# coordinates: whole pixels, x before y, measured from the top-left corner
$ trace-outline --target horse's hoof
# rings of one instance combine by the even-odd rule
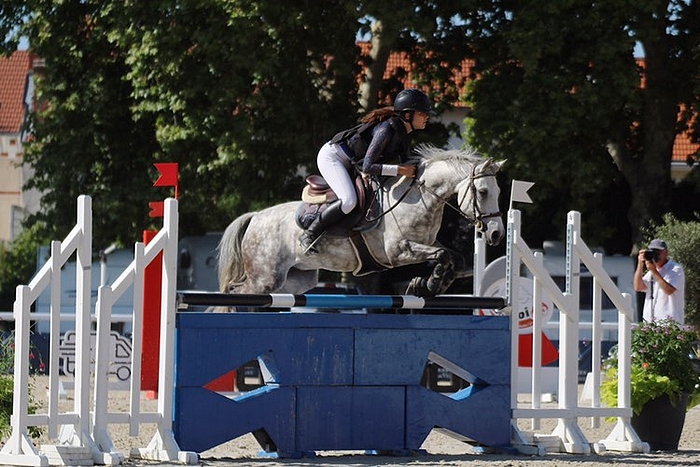
[[[453,262],[450,255],[447,251],[443,250],[439,250],[436,256],[436,260],[437,260],[439,264],[446,266]]]
[[[419,296],[417,290],[419,283],[421,279],[420,277],[414,277],[409,283],[405,291],[405,295],[410,295]]]
[[[419,297],[430,297],[435,296],[435,293],[430,290],[428,286],[428,281],[424,278],[420,277],[416,277],[412,279],[407,287],[405,294],[408,295],[413,295]]]
[[[429,295],[423,295],[426,296],[435,296],[440,292],[443,281],[438,277],[432,277],[428,279],[426,287]]]

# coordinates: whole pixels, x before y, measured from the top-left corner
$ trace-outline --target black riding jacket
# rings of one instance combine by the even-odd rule
[[[349,149],[352,154],[347,154],[357,163],[362,162],[361,172],[377,176],[381,175],[382,164],[398,160],[398,164],[405,163],[408,159],[410,152],[409,136],[400,118],[396,116],[374,125],[370,132],[360,130],[346,139],[337,138],[340,134],[333,138],[332,143],[341,144],[344,149]]]

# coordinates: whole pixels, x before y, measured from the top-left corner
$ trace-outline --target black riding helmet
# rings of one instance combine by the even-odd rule
[[[430,115],[434,115],[428,96],[422,91],[418,89],[405,89],[398,93],[394,101],[394,109],[395,113],[401,116],[402,120],[407,121],[407,122],[412,120],[413,112],[420,111]],[[410,111],[410,115],[406,119],[406,113]]]

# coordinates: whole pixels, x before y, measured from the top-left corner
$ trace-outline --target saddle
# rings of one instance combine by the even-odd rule
[[[337,224],[329,227],[324,234],[330,237],[343,238],[348,238],[351,242],[359,261],[359,266],[352,274],[359,276],[383,270],[390,266],[380,264],[372,255],[360,234],[370,230],[379,224],[381,216],[381,191],[377,182],[372,179],[357,175],[355,179],[355,185],[358,201],[356,208]],[[322,211],[326,209],[328,204],[336,200],[337,196],[321,175],[310,175],[306,180],[306,184],[302,192],[302,202],[297,211],[295,217],[297,225],[302,229],[306,229]]]
[[[358,174],[354,181],[358,202],[356,208],[352,211],[338,224],[329,228],[327,233],[331,236],[348,237],[357,231],[361,232],[369,230],[377,224],[381,205],[377,183]],[[306,183],[301,196],[302,203],[297,211],[296,218],[299,228],[306,229],[321,212],[326,209],[327,205],[337,199],[336,194],[321,175],[311,175],[306,178]]]

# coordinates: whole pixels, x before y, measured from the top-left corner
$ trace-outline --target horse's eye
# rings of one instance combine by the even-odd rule
[[[482,188],[478,190],[478,194],[480,198],[486,198],[488,195],[488,189],[484,188]]]

